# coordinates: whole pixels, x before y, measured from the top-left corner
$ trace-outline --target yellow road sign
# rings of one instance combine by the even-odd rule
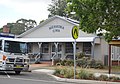
[[[79,34],[79,30],[77,26],[74,26],[72,29],[72,37],[75,39],[77,39]]]

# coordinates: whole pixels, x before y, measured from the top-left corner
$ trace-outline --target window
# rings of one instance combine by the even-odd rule
[[[32,51],[32,47],[33,43],[28,43],[28,53],[31,53]]]
[[[26,53],[27,51],[27,44],[23,42],[19,42],[11,41],[5,41],[4,51],[6,52],[15,53]]]
[[[52,52],[55,52],[55,46],[56,45],[52,44]]]
[[[65,53],[73,53],[73,47],[72,43],[66,43],[65,46]]]
[[[49,51],[49,43],[43,43],[42,46],[42,53],[48,53]]]
[[[114,56],[115,52],[114,54],[115,50],[115,46],[111,46],[111,58],[113,61],[114,58]]]
[[[91,43],[83,43],[83,52],[86,54],[91,54]]]
[[[58,52],[62,51],[62,45],[60,44],[58,44]]]

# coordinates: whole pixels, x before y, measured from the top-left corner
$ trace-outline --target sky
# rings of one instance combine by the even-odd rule
[[[47,10],[49,6],[50,3],[51,5],[51,0],[0,0],[0,28],[7,24],[8,23],[16,22],[17,20],[22,18],[27,19],[31,19],[36,21],[37,23],[38,25],[40,21],[43,20],[47,19],[48,17],[49,11],[47,11]]]

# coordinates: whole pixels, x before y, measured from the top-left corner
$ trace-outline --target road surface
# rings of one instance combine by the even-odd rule
[[[3,71],[1,72],[0,73],[0,84],[74,84],[72,83],[64,82],[60,82],[55,79],[51,76],[44,73],[39,73],[27,72],[23,72],[19,75],[17,75],[13,72],[7,72]]]

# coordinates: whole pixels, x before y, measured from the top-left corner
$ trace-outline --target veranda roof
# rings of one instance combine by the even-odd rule
[[[74,39],[72,38],[18,38],[21,40],[25,42],[74,42]],[[94,41],[96,43],[100,43],[100,38],[92,37],[82,37],[77,39],[76,38],[76,42],[93,42]]]
[[[0,38],[1,39],[12,41],[16,41],[25,42],[74,42],[74,39],[72,38]],[[76,42],[91,42],[100,43],[100,38],[96,37],[81,37],[77,39],[76,38]]]

